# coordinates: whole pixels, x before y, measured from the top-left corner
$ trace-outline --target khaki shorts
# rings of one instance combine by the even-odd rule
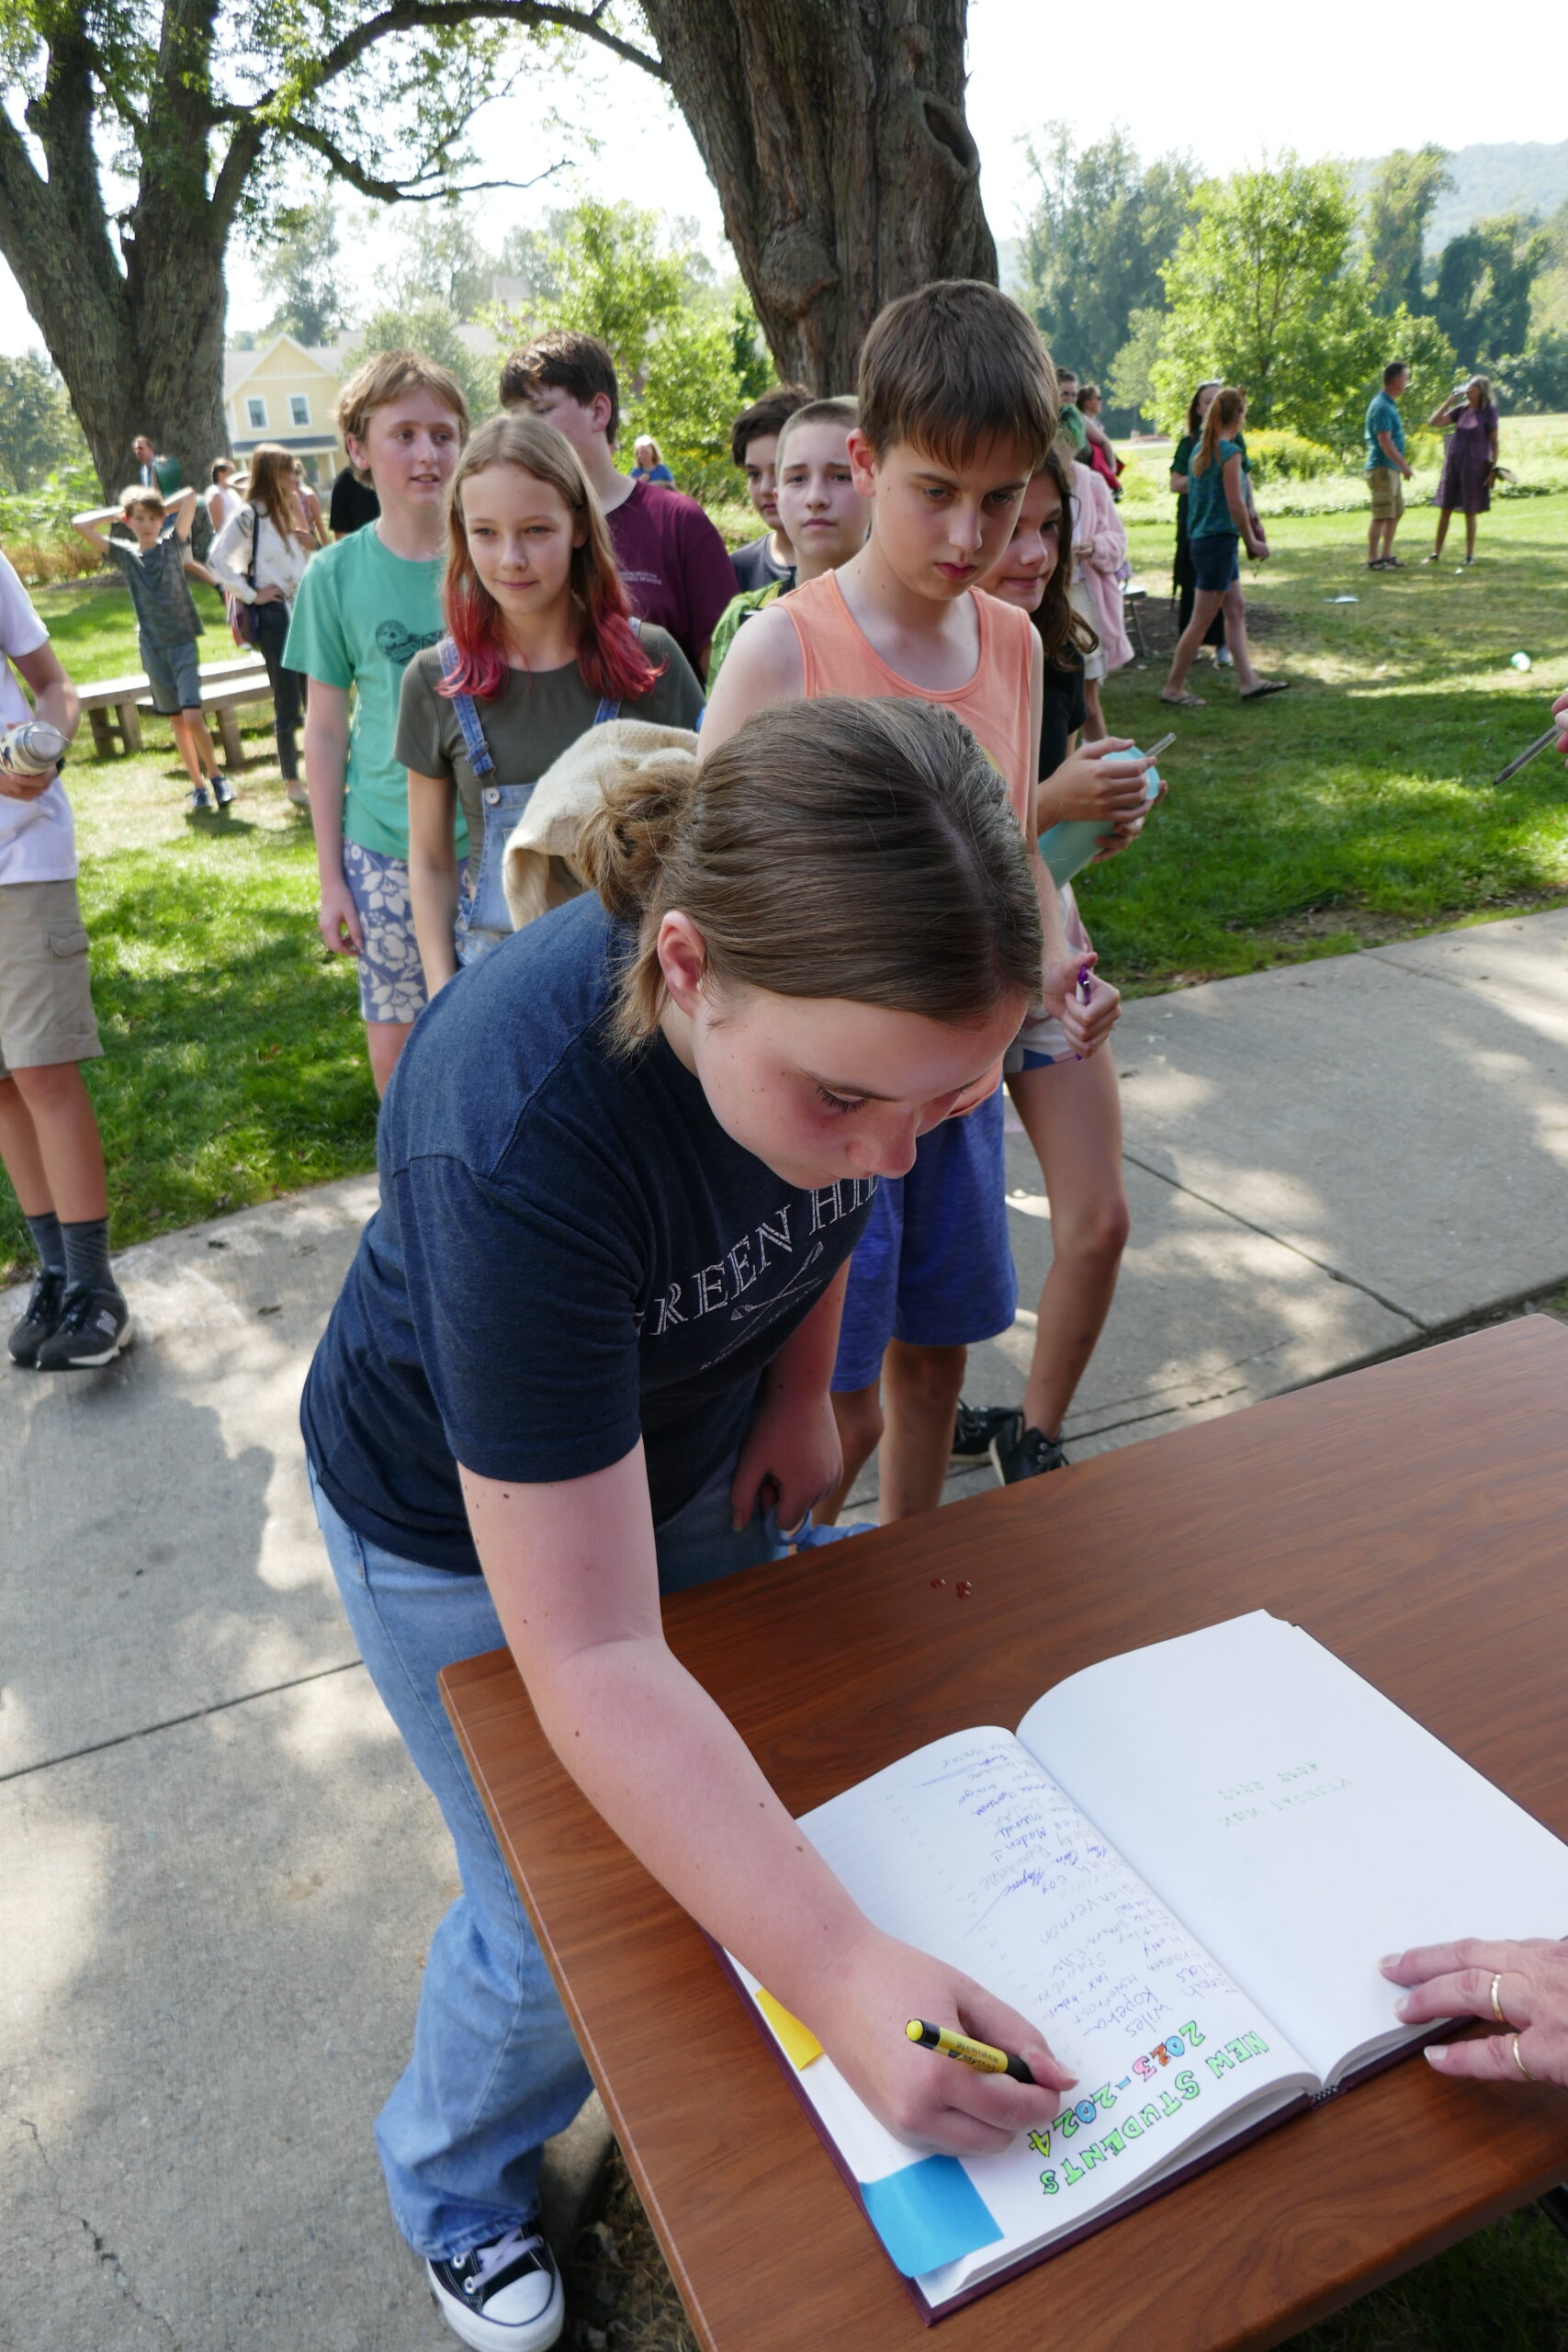
[[[1367,476],[1371,494],[1372,521],[1397,521],[1404,513],[1403,478],[1393,467],[1385,465],[1371,469]]]
[[[16,1069],[78,1062],[102,1055],[90,989],[88,945],[74,880],[0,884],[0,1079]]]

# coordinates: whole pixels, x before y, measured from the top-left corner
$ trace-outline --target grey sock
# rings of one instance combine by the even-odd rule
[[[66,1261],[62,1228],[56,1215],[51,1211],[26,1217],[43,1272],[62,1276],[66,1271]]]
[[[68,1283],[72,1287],[85,1286],[96,1289],[117,1289],[109,1262],[107,1217],[61,1224],[60,1230],[63,1240]]]

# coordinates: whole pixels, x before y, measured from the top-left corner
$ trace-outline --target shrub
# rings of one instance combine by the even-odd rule
[[[1287,429],[1247,429],[1247,447],[1253,472],[1259,481],[1315,480],[1342,469],[1342,458],[1333,447]]]

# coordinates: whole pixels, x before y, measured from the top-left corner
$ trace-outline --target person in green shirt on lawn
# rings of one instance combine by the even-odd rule
[[[1383,369],[1382,389],[1369,403],[1364,430],[1367,452],[1365,469],[1371,499],[1368,569],[1404,568],[1393,553],[1393,537],[1404,510],[1403,481],[1411,480],[1413,470],[1404,457],[1405,435],[1397,403],[1408,382],[1410,370],[1406,362],[1395,359]]]
[[[300,583],[283,659],[311,681],[302,743],[321,879],[320,929],[330,949],[358,957],[360,1001],[373,1079],[381,1095],[426,997],[410,898],[407,775],[394,751],[402,674],[416,653],[440,641],[446,490],[469,427],[464,394],[448,370],[409,350],[379,353],[354,372],[339,395],[337,420],[351,462],[379,497],[379,518],[314,557]],[[467,829],[458,818],[456,854],[467,855]]]

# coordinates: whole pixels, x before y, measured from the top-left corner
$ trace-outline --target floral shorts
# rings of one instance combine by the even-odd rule
[[[412,910],[407,861],[345,840],[344,846],[344,871],[360,922],[363,943],[357,960],[361,1012],[367,1023],[412,1023],[425,1005],[426,996]]]

